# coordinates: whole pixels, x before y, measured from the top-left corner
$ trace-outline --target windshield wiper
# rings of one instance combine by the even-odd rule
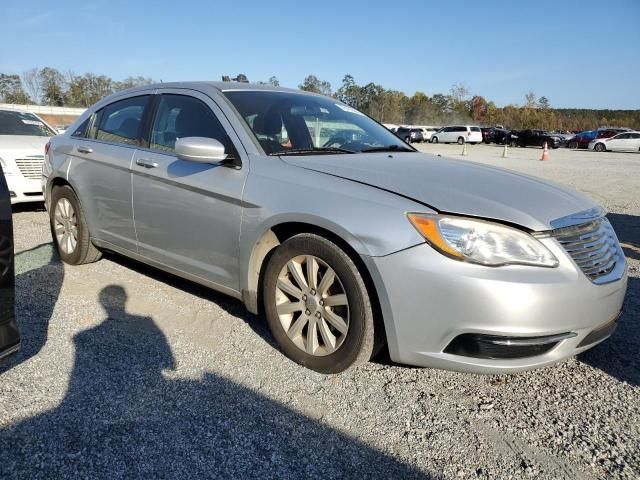
[[[350,154],[357,153],[354,151],[340,148],[328,147],[315,147],[313,148],[307,148],[293,149],[270,153],[269,155],[300,155],[318,153],[339,153]]]
[[[373,147],[362,150],[361,153],[380,152],[391,152],[395,151],[406,152],[415,152],[415,150],[406,147],[402,147],[398,145],[388,145],[390,146]]]

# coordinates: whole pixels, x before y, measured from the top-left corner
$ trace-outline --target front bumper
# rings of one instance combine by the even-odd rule
[[[7,173],[5,176],[10,193],[11,199],[11,204],[30,202],[40,202],[44,200],[41,181],[38,179],[28,179],[17,173]]]
[[[371,272],[380,300],[391,358],[399,363],[481,373],[510,373],[548,365],[586,350],[608,337],[612,330],[588,344],[582,343],[592,332],[614,320],[621,310],[627,286],[626,262],[622,261],[615,267],[619,280],[602,285],[593,284],[579,269],[554,239],[544,239],[544,243],[561,262],[557,268],[514,266],[494,268],[451,260],[424,244],[384,257],[362,257]],[[456,337],[465,334],[474,334],[505,337],[540,337],[568,333],[575,334],[561,340],[550,349],[538,355],[504,359],[474,357],[444,352]]]

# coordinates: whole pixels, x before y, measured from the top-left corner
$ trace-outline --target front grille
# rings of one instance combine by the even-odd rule
[[[40,179],[42,175],[43,166],[44,160],[44,156],[32,156],[28,158],[15,159],[15,162],[21,173],[25,178],[32,179]]]
[[[583,224],[553,230],[552,234],[570,255],[578,266],[588,278],[595,282],[613,271],[617,263],[623,260],[618,242],[612,227],[606,218],[600,218]]]

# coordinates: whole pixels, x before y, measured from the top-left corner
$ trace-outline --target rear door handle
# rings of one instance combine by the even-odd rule
[[[92,148],[82,146],[78,146],[76,150],[81,153],[89,154],[93,152]]]
[[[142,158],[136,160],[136,164],[143,167],[148,168],[154,168],[158,167],[158,163],[152,161],[148,159],[144,159]]]

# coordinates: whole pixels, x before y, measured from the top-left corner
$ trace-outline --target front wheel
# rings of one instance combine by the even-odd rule
[[[412,142],[411,143],[411,139],[410,137],[406,137],[404,140],[407,144],[411,144]]]
[[[64,262],[73,265],[92,263],[101,258],[101,252],[92,244],[88,227],[78,199],[74,191],[67,185],[53,189],[50,213],[50,223],[52,235],[60,256]]]
[[[606,151],[606,148],[604,144],[602,143],[597,143],[594,148],[596,152],[602,152]]]
[[[321,373],[337,373],[369,360],[381,346],[381,332],[374,327],[374,316],[368,292],[358,268],[347,254],[332,242],[315,234],[299,234],[283,242],[271,257],[265,271],[263,283],[263,302],[268,324],[283,353],[295,362]]]
[[[438,137],[434,137],[431,139],[431,143],[435,143],[437,144],[439,142]]]

